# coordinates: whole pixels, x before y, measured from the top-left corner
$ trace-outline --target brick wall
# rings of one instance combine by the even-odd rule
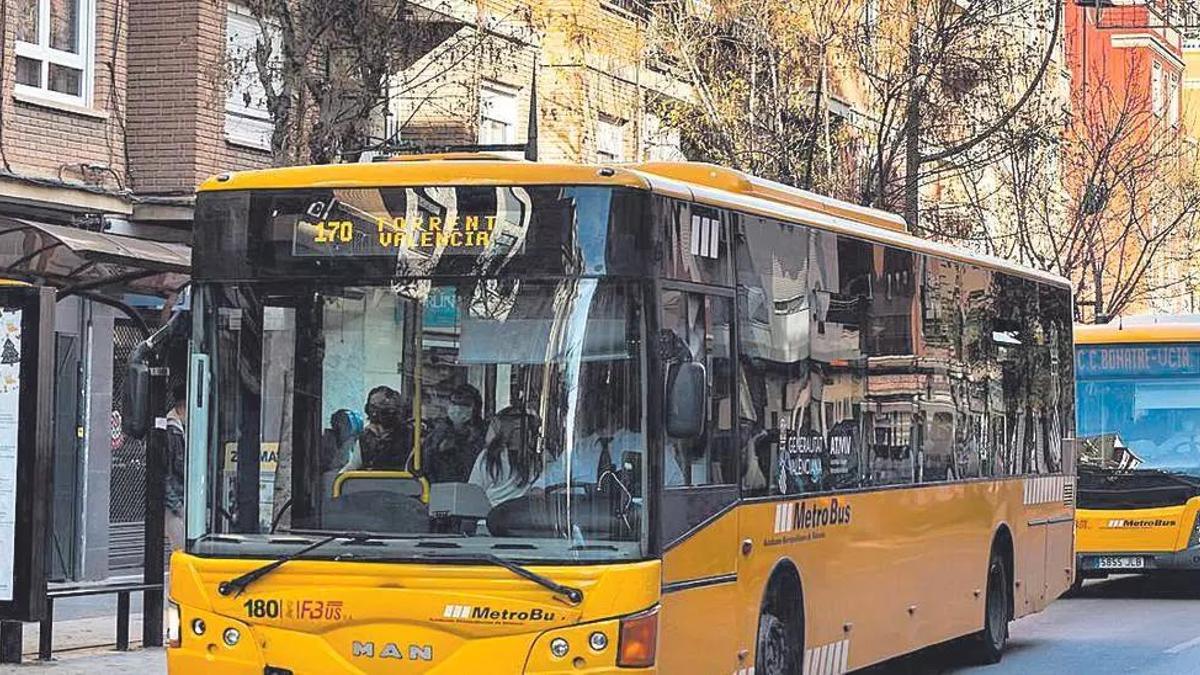
[[[545,38],[542,43],[543,81],[541,113],[544,156],[548,159],[591,162],[597,159],[597,124],[600,119],[624,123],[624,158],[631,161],[639,159],[645,91],[639,77],[645,41],[645,24],[634,16],[613,9],[601,0],[558,0],[545,4],[540,17],[545,27]]]
[[[265,167],[271,164],[269,152],[235,145],[225,139],[226,64],[225,59],[227,2],[213,2],[199,2],[199,37],[197,42],[199,49],[198,111],[194,133],[197,139],[197,153],[191,181],[196,184],[217,173]]]
[[[126,31],[128,6],[126,0],[95,0],[96,10],[94,48],[93,94],[90,106],[61,106],[14,98],[16,21],[13,15],[16,6],[0,0],[7,14],[2,23],[3,70],[0,74],[0,151],[0,168],[8,167],[15,174],[96,186],[116,191],[126,183],[124,116],[126,105]],[[80,168],[81,163],[107,167],[110,171],[85,171]]]
[[[142,193],[189,194],[208,176],[225,171],[262,167],[269,164],[269,153],[235,146],[224,139],[226,2],[191,2],[163,3],[158,0],[129,0],[132,30],[130,38],[130,152],[135,189]]]
[[[132,183],[137,191],[152,193],[183,193],[192,179],[191,165],[194,161],[196,140],[192,131],[195,127],[197,62],[196,45],[198,8],[202,3],[163,3],[152,0],[129,0],[131,25],[137,28],[131,32],[129,51],[130,100],[128,125]]]

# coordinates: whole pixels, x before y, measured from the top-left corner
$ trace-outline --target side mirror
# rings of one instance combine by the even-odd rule
[[[134,439],[144,439],[153,422],[153,412],[150,398],[151,386],[151,368],[147,360],[146,350],[135,348],[127,364],[123,395],[123,406],[126,413],[122,421],[122,431]]]
[[[670,374],[666,405],[666,425],[668,435],[673,438],[686,439],[696,439],[704,433],[706,420],[706,403],[708,398],[706,369],[703,364],[692,362],[675,365]]]

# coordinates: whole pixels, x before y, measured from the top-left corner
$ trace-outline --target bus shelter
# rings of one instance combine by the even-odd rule
[[[114,348],[114,330],[98,338],[90,325],[78,341],[51,329],[51,344],[42,346],[54,354],[54,406],[45,412],[55,420],[38,420],[52,426],[52,467],[51,514],[45,529],[48,553],[41,585],[45,588],[47,579],[84,579],[67,573],[73,557],[90,552],[88,523],[79,524],[80,514],[89,512],[75,488],[82,471],[93,472],[93,458],[84,453],[105,454],[110,473],[126,460],[140,465],[137,499],[140,512],[136,541],[129,541],[137,562],[143,564],[147,616],[161,616],[162,556],[149,553],[162,548],[145,542],[162,541],[161,461],[154,461],[154,442],[119,445],[121,397],[117,390],[122,380],[124,351]],[[111,308],[110,314],[131,330],[131,342],[138,343],[149,338],[159,318],[133,305],[152,303],[169,307],[189,282],[191,250],[187,244],[157,241],[26,219],[0,216],[0,278],[52,289],[59,320],[72,314],[61,310],[70,297]],[[80,376],[81,354],[105,353],[97,372],[112,372],[108,379],[94,377],[91,366]],[[111,428],[96,429],[94,406],[105,406],[112,401]],[[161,644],[161,621],[148,621],[144,628],[146,644]],[[20,623],[4,621],[0,643],[10,644]],[[121,544],[112,534],[111,523],[104,522],[109,531],[99,538],[109,549]],[[97,351],[91,343],[107,339],[109,343]],[[133,450],[139,457],[124,458],[123,450]],[[41,617],[44,633],[52,617]],[[50,586],[48,596],[52,602],[56,586]],[[0,654],[1,661],[9,661],[8,654]],[[111,432],[111,450],[105,437]]]

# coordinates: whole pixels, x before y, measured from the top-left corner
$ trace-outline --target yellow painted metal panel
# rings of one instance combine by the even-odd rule
[[[1200,323],[1163,324],[1128,326],[1123,327],[1117,322],[1104,325],[1080,325],[1075,327],[1074,334],[1077,345],[1145,344],[1191,342],[1200,342]]]
[[[735,572],[738,541],[738,512],[732,509],[666,552],[663,562],[663,583],[679,582],[716,576]]]
[[[1186,548],[1200,507],[1200,496],[1181,505],[1142,509],[1079,509],[1076,514],[1077,552],[1090,554],[1143,552],[1148,553],[1174,552]]]
[[[261,673],[265,664],[290,669],[297,673],[522,673],[533,645],[540,637],[566,631],[578,641],[579,627],[642,611],[658,603],[661,573],[658,561],[607,565],[534,567],[537,572],[585,591],[585,601],[577,608],[539,586],[498,567],[300,560],[290,562],[237,597],[222,597],[215,591],[220,581],[247,571],[264,561],[212,559],[177,553],[172,560],[171,598],[181,606],[184,637],[181,648],[167,650],[170,673],[247,672]],[[228,628],[237,628],[243,636],[235,648],[225,647],[220,636]],[[196,617],[205,620],[206,635],[196,637],[189,628]],[[599,655],[587,656],[596,667],[604,665]]]

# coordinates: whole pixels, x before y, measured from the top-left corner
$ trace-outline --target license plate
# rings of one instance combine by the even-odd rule
[[[1145,561],[1144,557],[1138,556],[1108,556],[1096,558],[1096,569],[1141,569],[1145,567]]]

